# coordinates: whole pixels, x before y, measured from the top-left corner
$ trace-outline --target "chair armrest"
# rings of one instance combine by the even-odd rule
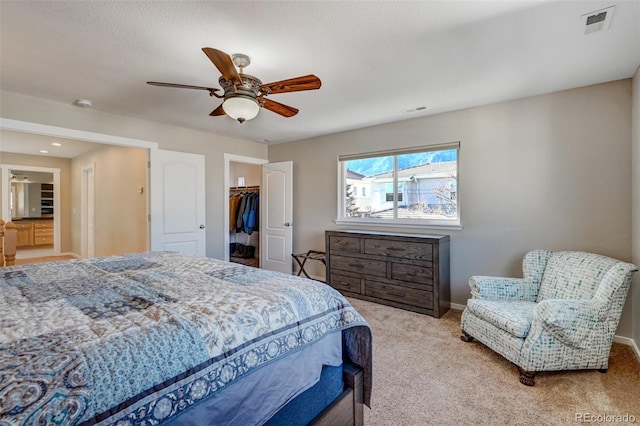
[[[596,300],[590,299],[570,300],[548,299],[538,303],[534,311],[533,323],[538,322],[542,329],[549,333],[565,344],[577,348],[584,348],[588,343],[588,336],[593,331],[595,323],[606,320],[609,308],[606,300]]]
[[[530,279],[481,276],[472,276],[469,281],[472,297],[478,299],[494,300],[513,301],[535,301],[538,293],[539,284]]]

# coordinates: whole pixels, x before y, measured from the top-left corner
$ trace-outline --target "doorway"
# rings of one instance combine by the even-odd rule
[[[259,233],[257,237],[245,236],[246,242],[255,247],[259,257],[256,263],[261,268],[291,274],[293,269],[292,251],[293,229],[292,225],[293,203],[292,195],[293,165],[291,161],[270,164],[268,160],[225,154],[224,185],[225,190],[224,217],[225,258],[226,262],[233,260],[231,255],[236,247],[232,243],[245,243],[237,240],[236,229],[230,222],[233,217],[230,207],[230,199],[234,191],[247,191],[251,189],[259,191],[258,222],[256,228]],[[247,180],[247,176],[235,174],[239,170],[248,175],[250,170],[252,176],[256,175],[255,180]],[[230,172],[235,167],[236,172]]]
[[[7,164],[0,165],[2,177],[2,217],[12,221],[16,224],[18,231],[18,246],[16,254],[16,259],[24,259],[38,257],[60,255],[60,169],[56,168],[38,167]]]
[[[260,191],[262,175],[262,164],[268,163],[266,160],[225,154],[225,174],[228,199],[227,206],[225,210],[225,223],[229,224],[225,234],[225,260],[255,267],[261,267],[260,254],[261,239],[259,225],[259,213],[261,197]]]

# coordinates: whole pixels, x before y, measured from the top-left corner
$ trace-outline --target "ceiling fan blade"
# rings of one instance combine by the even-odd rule
[[[151,81],[147,82],[147,84],[155,86],[165,87],[182,88],[191,89],[206,90],[210,92],[214,91],[218,91],[221,89],[199,86],[187,85],[170,83],[156,82]]]
[[[267,94],[272,94],[319,89],[321,86],[321,80],[316,76],[312,74],[285,80],[264,84],[259,87],[260,91]]]
[[[220,72],[224,78],[230,81],[240,83],[241,81],[240,77],[230,56],[226,53],[219,50],[208,47],[204,47],[206,48],[202,48],[203,52],[207,55],[212,62]]]
[[[269,99],[261,98],[260,101],[264,101],[263,107],[271,111],[281,115],[288,118],[296,115],[300,111],[293,107],[279,103]]]
[[[220,106],[219,106],[208,115],[212,116],[221,116],[226,114],[221,104]]]

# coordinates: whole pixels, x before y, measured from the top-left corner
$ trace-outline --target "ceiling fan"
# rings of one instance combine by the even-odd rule
[[[223,103],[208,115],[213,116],[227,115],[241,123],[254,118],[262,107],[285,117],[292,117],[300,111],[296,108],[267,99],[267,95],[282,93],[319,89],[321,85],[320,79],[312,74],[265,84],[258,78],[244,73],[244,68],[250,64],[250,59],[247,55],[235,54],[231,56],[224,52],[206,46],[203,51],[221,73],[219,83],[225,95],[216,94],[220,89],[216,88],[149,81],[147,84],[156,86],[204,90],[209,91],[210,96],[223,99]]]

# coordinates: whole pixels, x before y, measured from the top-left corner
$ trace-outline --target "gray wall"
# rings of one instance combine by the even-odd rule
[[[337,155],[456,141],[461,141],[459,165],[459,196],[463,230],[409,229],[416,233],[445,233],[451,235],[451,271],[452,303],[463,305],[469,296],[468,281],[471,275],[521,276],[521,259],[530,249],[582,250],[600,253],[627,261],[631,261],[631,172],[631,79],[619,81],[368,128],[269,147],[269,162],[292,160],[294,164],[294,251],[324,248],[324,230],[340,228],[335,224],[337,204]],[[632,336],[631,298],[629,297],[618,332],[622,336]]]

